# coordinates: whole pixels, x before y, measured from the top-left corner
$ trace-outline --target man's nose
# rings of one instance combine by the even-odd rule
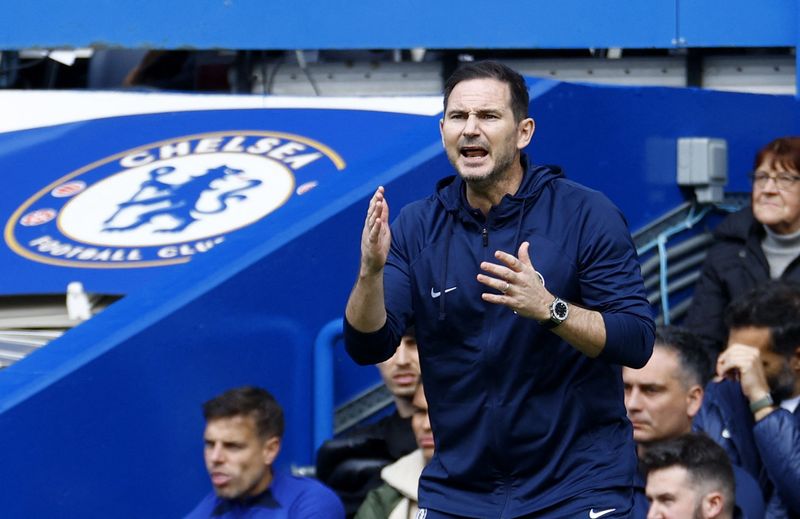
[[[660,513],[658,504],[654,503],[652,503],[648,511],[647,518],[645,519],[662,519],[664,515]]]
[[[468,135],[475,135],[479,134],[479,128],[478,119],[475,114],[469,114],[466,120],[464,125],[463,134]]]
[[[211,461],[216,462],[222,462],[224,459],[224,452],[220,444],[216,444],[211,448],[210,457]]]
[[[401,344],[397,350],[397,354],[396,363],[399,365],[407,365],[409,362],[409,358],[410,358],[405,345]]]
[[[641,403],[640,394],[636,389],[632,389],[624,394],[624,404],[626,408],[629,412],[641,409]]]
[[[426,413],[425,417],[422,424],[423,425],[423,429],[427,432],[431,432],[431,425],[429,415]]]

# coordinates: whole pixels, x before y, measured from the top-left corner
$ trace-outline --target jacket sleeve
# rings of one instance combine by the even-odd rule
[[[605,196],[599,194],[591,211],[584,211],[581,247],[579,253],[579,278],[582,303],[592,310],[599,311],[602,315],[606,330],[606,344],[599,357],[607,362],[639,368],[646,364],[652,352],[655,330],[650,304],[647,300],[636,251],[623,215]]]
[[[785,409],[779,409],[774,411],[755,424],[754,433],[756,444],[764,466],[784,504],[795,514],[800,514],[800,457],[800,425],[797,418]]]
[[[380,363],[392,357],[411,319],[412,313],[409,267],[409,260],[406,250],[405,229],[409,224],[407,214],[404,208],[392,226],[392,242],[388,258],[384,270],[384,303],[386,308],[387,320],[382,328],[374,332],[364,333],[357,330],[345,319],[344,326],[344,339],[346,351],[356,363],[363,365]]]
[[[690,309],[687,315],[686,326],[705,339],[712,342],[716,350],[721,350],[727,334],[724,323],[724,310],[731,299],[719,273],[719,262],[716,257],[716,249],[713,245],[707,255],[699,278],[695,286],[694,292]]]
[[[701,408],[693,420],[693,430],[705,433],[725,449],[733,464],[739,466],[751,475],[766,493],[770,486],[763,468],[762,462],[757,449],[753,431],[754,423],[752,414],[749,410],[749,404],[743,393],[738,382],[724,380],[720,382],[709,382],[706,387]]]

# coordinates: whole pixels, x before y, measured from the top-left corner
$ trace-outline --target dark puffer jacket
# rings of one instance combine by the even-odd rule
[[[713,342],[719,352],[727,339],[727,332],[724,322],[724,310],[732,300],[770,279],[769,265],[761,246],[761,242],[765,233],[762,225],[754,219],[750,206],[726,217],[714,232],[715,241],[707,253],[701,276],[696,285],[692,303],[685,325],[705,338]],[[800,258],[795,258],[782,274],[781,279],[800,282]]]

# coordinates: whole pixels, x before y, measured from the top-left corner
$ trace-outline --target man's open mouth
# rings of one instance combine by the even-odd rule
[[[477,146],[466,146],[460,148],[460,154],[467,158],[478,158],[487,156],[488,154],[487,150],[481,147]]]

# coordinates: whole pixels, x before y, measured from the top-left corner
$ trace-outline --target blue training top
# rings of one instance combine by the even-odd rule
[[[345,517],[343,505],[335,493],[315,479],[299,477],[276,472],[268,489],[254,497],[235,500],[222,499],[212,492],[203,499],[194,510],[187,515],[185,519],[206,519],[210,518],[231,519],[316,519],[324,518],[341,519]]]

